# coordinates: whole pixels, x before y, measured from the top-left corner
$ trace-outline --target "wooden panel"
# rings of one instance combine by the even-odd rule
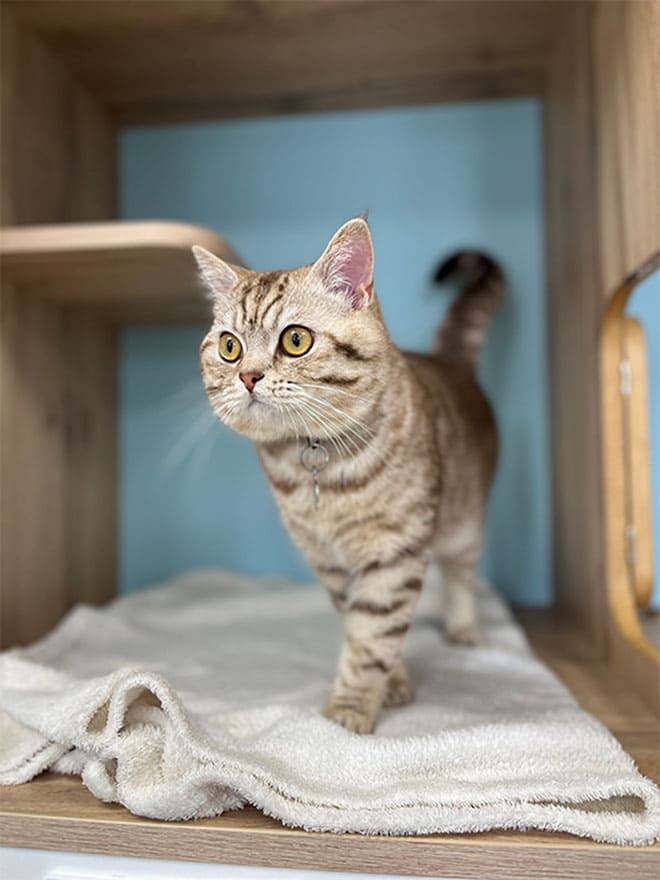
[[[22,1],[8,4],[23,21],[39,31],[71,67],[75,75],[123,121],[148,121],[370,107],[406,103],[539,93],[546,51],[552,39],[557,4],[551,0],[529,3],[524,0],[426,2],[422,0],[317,0],[310,2],[271,0],[212,2],[141,2],[86,3]]]
[[[152,323],[164,320],[208,320],[211,308],[202,290],[191,249],[193,244],[199,244],[232,263],[241,263],[240,258],[222,238],[204,228],[175,223],[116,223],[108,224],[62,225],[6,228],[0,231],[0,257],[5,278],[20,286],[22,290],[43,300],[87,307],[108,320],[125,323],[142,319]]]
[[[624,410],[629,441],[627,474],[630,482],[630,522],[635,529],[633,569],[634,589],[638,607],[647,609],[652,596],[654,584],[654,568],[651,470],[647,348],[644,327],[636,318],[626,317],[624,321],[623,350],[629,364],[629,379],[628,395],[624,402],[627,406]],[[656,261],[660,272],[660,255]],[[660,344],[659,339],[653,344]],[[660,300],[657,305],[660,310]]]
[[[120,322],[140,315],[152,322],[168,317],[207,319],[210,307],[198,283],[191,247],[196,242],[237,263],[239,259],[223,240],[208,230],[174,223],[117,223],[10,227],[0,231],[0,249],[4,281],[14,285],[3,294],[3,481],[3,644],[31,641],[50,629],[74,601],[105,601],[115,590],[117,526],[116,419],[117,329]]]
[[[591,28],[593,9],[590,3],[575,2],[562,7],[562,39],[558,41],[549,74],[545,119],[549,350],[550,354],[554,557],[556,594],[559,607],[589,638],[597,654],[604,655],[607,631],[600,477],[600,426],[599,422],[597,337],[603,300],[595,223],[597,198],[593,161],[595,143],[592,122],[593,86],[591,71]]]
[[[309,871],[316,869],[465,878],[507,880],[534,876],[559,880],[578,876],[595,880],[652,880],[660,869],[660,843],[647,849],[604,845],[562,834],[492,832],[476,835],[441,835],[407,838],[393,838],[309,833],[288,828],[251,808],[196,822],[166,823],[135,817],[119,806],[104,804],[93,798],[77,779],[46,774],[30,783],[0,792],[3,839],[6,845],[121,855],[219,863],[264,865]],[[634,693],[603,664],[585,662],[582,656],[582,637],[543,612],[524,612],[520,614],[534,647],[571,689],[584,707],[606,723],[639,765],[641,771],[660,782],[657,747],[657,721]]]
[[[603,496],[600,485],[601,474],[598,351],[599,328],[609,294],[656,249],[660,233],[660,137],[659,120],[660,66],[658,59],[658,4],[645,2],[565,3],[561,10],[562,38],[558,40],[549,73],[546,107],[546,166],[549,290],[548,294],[553,456],[555,569],[558,601],[567,616],[579,624],[601,654],[608,648],[616,654],[617,634],[611,628],[606,606]],[[643,677],[645,689],[655,687],[647,672]],[[641,683],[637,672],[630,681]]]
[[[620,287],[609,303],[602,329],[600,364],[602,411],[603,483],[605,500],[606,580],[609,611],[610,662],[627,680],[631,689],[641,694],[660,717],[660,648],[649,641],[641,624],[635,592],[635,566],[630,557],[628,530],[634,523],[635,508],[630,499],[634,489],[630,464],[637,451],[633,446],[634,436],[630,431],[625,388],[626,376],[621,374],[621,364],[627,357],[625,333],[625,306],[634,287],[652,271],[660,268],[659,255]]]
[[[660,2],[617,2],[597,3],[593,12],[595,88],[595,134],[597,147],[594,157],[598,181],[598,204],[597,223],[601,269],[602,297],[609,297],[624,279],[650,258],[660,245]]]
[[[1,645],[28,643],[50,631],[75,601],[102,602],[115,593],[116,521],[116,329],[84,315],[24,295],[3,284],[0,349],[2,367],[0,477],[2,492],[1,516],[0,597]]]
[[[560,607],[589,634],[598,650],[608,650],[613,664],[626,673],[631,687],[642,689],[654,705],[658,705],[657,668],[647,656],[631,647],[607,611],[605,521],[601,487],[600,421],[598,365],[599,329],[609,294],[655,250],[660,233],[658,124],[660,76],[657,54],[658,4],[613,2],[565,4],[563,30],[549,80],[547,107],[547,154],[549,295],[555,519],[556,581]],[[603,373],[603,381],[618,393],[618,359],[613,371]],[[608,497],[624,498],[609,484]]]
[[[85,310],[64,308],[63,357],[64,364],[66,440],[65,476],[66,488],[66,563],[64,571],[68,603],[79,602],[98,603],[112,599],[117,587],[118,519],[118,487],[117,446],[118,442],[117,399],[118,331],[111,323],[99,320]]]
[[[486,833],[479,835],[396,838],[322,834],[290,830],[250,808],[211,820],[172,824],[137,819],[121,808],[96,802],[80,783],[69,778],[48,776],[4,794],[3,837],[8,845],[53,850],[225,864],[256,865],[305,871],[326,870],[372,873],[499,880],[526,880],[531,874],[545,880],[565,880],[578,877],[591,880],[656,880],[660,867],[660,850],[600,845],[559,834]]]
[[[2,193],[0,197],[0,216],[2,224],[14,224],[93,220],[113,217],[115,207],[115,127],[108,114],[72,77],[66,66],[53,56],[38,38],[17,26],[7,4],[1,4],[2,51],[1,56],[2,102],[1,111]]]
[[[618,287],[652,257],[660,242],[660,84],[660,5],[656,2],[621,2],[596,4],[593,11],[593,56],[595,112],[594,117],[595,161],[594,165],[597,181],[597,200],[593,210],[598,241],[600,295],[604,303]],[[660,685],[657,655],[640,633],[638,617],[631,612],[625,628],[611,616],[609,623],[609,646],[611,661],[626,677],[631,688],[639,689],[660,713]],[[619,497],[608,487],[607,500]],[[608,557],[612,566],[613,555],[608,545]]]
[[[116,525],[115,477],[116,331],[91,319],[75,317],[59,303],[40,301],[14,286],[3,265],[0,352],[3,367],[0,376],[1,566],[2,644],[31,641],[47,632],[76,600],[102,601],[114,592]],[[22,30],[2,3],[2,98],[0,106],[2,169],[1,215],[4,223],[59,222],[111,217],[114,211],[115,158],[114,127],[105,111],[74,81],[66,68],[38,39]],[[92,560],[98,560],[98,569],[92,572]]]
[[[64,378],[62,357],[64,327],[61,309],[45,307],[20,296],[3,284],[1,305],[2,313],[0,347],[2,360],[0,478],[2,496],[0,525],[1,529],[0,583],[2,642],[4,646],[38,637],[54,625],[69,607],[66,558],[66,425],[63,411]]]

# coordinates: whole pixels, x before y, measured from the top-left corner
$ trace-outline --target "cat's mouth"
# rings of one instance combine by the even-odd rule
[[[245,408],[249,410],[260,407],[263,408],[268,406],[268,401],[262,396],[257,396],[257,392],[252,392],[249,396],[246,403]]]
[[[285,409],[266,395],[257,395],[253,392],[230,410],[223,413],[218,413],[222,421],[234,430],[248,437],[257,442],[264,441],[275,441],[284,439],[295,434],[292,428],[292,416],[285,416]]]

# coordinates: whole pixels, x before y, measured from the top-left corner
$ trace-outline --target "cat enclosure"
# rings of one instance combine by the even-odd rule
[[[117,339],[121,327],[140,322],[204,320],[208,309],[199,292],[190,246],[197,243],[228,260],[238,260],[229,244],[212,232],[180,224],[112,222],[116,212],[116,140],[122,125],[530,96],[543,101],[554,534],[555,609],[520,614],[532,644],[586,707],[606,723],[648,776],[657,775],[658,652],[621,626],[608,599],[608,579],[623,577],[625,544],[612,529],[619,505],[600,445],[611,427],[612,399],[600,406],[599,337],[607,300],[657,250],[660,213],[659,7],[651,2],[480,2],[410,2],[230,3],[181,2],[45,3],[26,0],[2,5],[2,506],[2,645],[28,643],[49,631],[75,602],[105,602],[117,590]],[[467,877],[524,877],[533,858],[542,871],[551,863],[594,877],[601,866],[612,877],[642,877],[659,851],[616,850],[559,835],[492,833],[479,836],[370,840],[293,832],[249,809],[193,824],[158,824],[103,806],[69,778],[48,776],[2,794],[5,845],[328,870],[387,871]]]

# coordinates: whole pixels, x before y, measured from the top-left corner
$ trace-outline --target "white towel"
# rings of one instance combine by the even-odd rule
[[[216,571],[192,573],[160,587],[120,599],[103,609],[78,605],[49,637],[33,646],[0,654],[0,781],[6,784],[24,783],[47,768],[79,775],[97,798],[121,803],[134,813],[167,821],[210,816],[251,803],[286,824],[313,830],[391,834],[481,831],[494,828],[559,830],[618,844],[649,844],[660,836],[660,791],[643,776],[604,727],[578,707],[569,693],[530,652],[521,632],[493,591],[484,588],[479,605],[487,637],[486,647],[466,648],[447,645],[436,622],[423,611],[407,638],[405,654],[418,697],[410,706],[383,711],[374,736],[351,734],[320,716],[331,684],[341,631],[322,588],[252,580]]]

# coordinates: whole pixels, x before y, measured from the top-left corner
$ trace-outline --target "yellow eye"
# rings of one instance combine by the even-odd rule
[[[311,331],[301,326],[293,325],[284,330],[280,338],[280,348],[287,354],[295,357],[300,356],[306,353],[311,349],[313,342],[313,337]]]
[[[242,351],[242,347],[240,341],[232,334],[228,332],[221,333],[218,343],[218,351],[222,359],[228,362],[235,362],[240,358]]]

